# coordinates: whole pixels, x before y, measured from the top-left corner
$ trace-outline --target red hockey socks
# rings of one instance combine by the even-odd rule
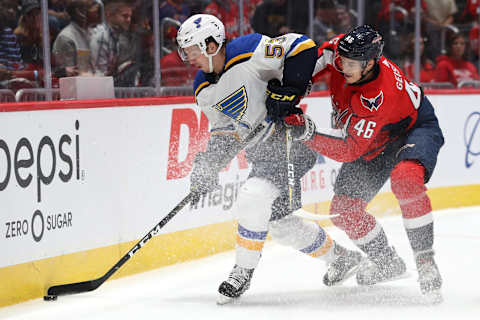
[[[331,219],[335,226],[345,231],[351,240],[363,251],[370,255],[374,255],[379,252],[382,252],[388,245],[388,241],[383,229],[373,216],[366,212],[367,202],[361,199],[349,198],[351,197],[340,195],[335,195],[331,203],[330,214],[339,214],[340,216]]]
[[[425,169],[419,162],[412,160],[405,160],[396,165],[391,174],[391,186],[392,190],[399,202],[403,217],[404,224],[412,249],[416,252],[431,249],[433,245],[433,218],[430,200],[426,193],[426,189],[424,182]]]

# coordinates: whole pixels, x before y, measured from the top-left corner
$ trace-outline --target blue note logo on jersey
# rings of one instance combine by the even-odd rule
[[[246,92],[245,86],[243,86],[237,90],[221,101],[214,106],[217,110],[238,122],[247,128],[251,128],[247,123],[241,121],[245,112],[246,112],[248,99]]]

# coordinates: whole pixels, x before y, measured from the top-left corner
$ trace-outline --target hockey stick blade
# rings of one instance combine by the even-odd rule
[[[315,214],[307,211],[301,208],[292,213],[295,215],[302,218],[313,220],[326,220],[337,217],[340,215],[338,214],[331,214],[333,215],[325,214]]]
[[[194,195],[191,191],[175,208],[171,211],[149,232],[133,247],[105,274],[101,277],[97,279],[74,283],[53,286],[48,289],[48,295],[64,295],[80,293],[92,291],[96,289],[108,279],[139,250],[154,236],[157,235],[161,228],[189,203]]]
[[[62,295],[66,295],[87,292],[92,291],[99,287],[107,279],[102,279],[103,277],[93,280],[85,281],[76,283],[60,285],[53,286],[48,289],[48,295],[53,295],[57,296]]]

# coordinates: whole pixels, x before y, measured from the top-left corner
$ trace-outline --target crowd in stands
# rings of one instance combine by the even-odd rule
[[[153,0],[48,0],[48,17],[53,87],[57,86],[60,77],[88,75],[101,76],[112,76],[116,87],[154,86]],[[479,80],[479,12],[480,0],[421,0],[421,39],[415,38],[415,0],[372,0],[367,2],[365,21],[380,30],[386,41],[384,54],[398,64],[410,78],[414,79],[414,43],[419,42],[421,54],[420,83],[448,83],[456,87],[467,81]],[[159,0],[159,13],[161,36],[161,86],[191,86],[196,71],[184,64],[177,53],[175,38],[179,24],[194,13],[208,13],[216,16],[224,22],[228,39],[253,32],[275,37],[288,32],[309,34],[309,0],[243,0],[243,12],[240,18],[239,0]],[[0,88],[13,89],[43,87],[44,59],[42,32],[42,16],[40,0],[1,0],[0,5]],[[346,32],[357,24],[357,1],[337,0],[314,0],[313,38],[318,45],[337,34]]]
[[[383,0],[370,12],[377,12],[376,21],[378,27],[386,39],[385,55],[394,60],[406,73],[412,80],[414,77],[413,68],[415,40],[419,43],[421,55],[420,76],[420,82],[424,84],[432,83],[449,84],[454,87],[461,86],[466,83],[479,80],[478,67],[480,62],[478,58],[478,29],[479,19],[478,12],[480,1],[476,0],[421,0],[421,36],[419,40],[414,37],[415,5],[415,0]]]

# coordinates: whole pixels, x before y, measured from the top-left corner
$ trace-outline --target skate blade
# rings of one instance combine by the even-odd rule
[[[426,304],[433,305],[439,304],[443,302],[443,297],[440,290],[434,290],[423,294],[424,300]]]
[[[351,270],[346,273],[343,279],[337,282],[331,282],[328,284],[324,284],[330,287],[337,286],[339,286],[343,284],[344,282],[350,278],[355,275],[359,267],[359,265],[356,266],[351,269]]]
[[[386,283],[399,280],[406,279],[411,277],[411,272],[410,274],[407,270],[406,272],[400,275],[387,279],[382,280],[374,283],[362,283],[358,282],[358,278],[357,281],[358,285],[365,286],[373,286],[373,285]]]
[[[217,297],[217,302],[216,300],[217,305],[223,305],[231,303],[235,300],[235,298],[229,297],[226,296],[220,293],[219,293]]]

